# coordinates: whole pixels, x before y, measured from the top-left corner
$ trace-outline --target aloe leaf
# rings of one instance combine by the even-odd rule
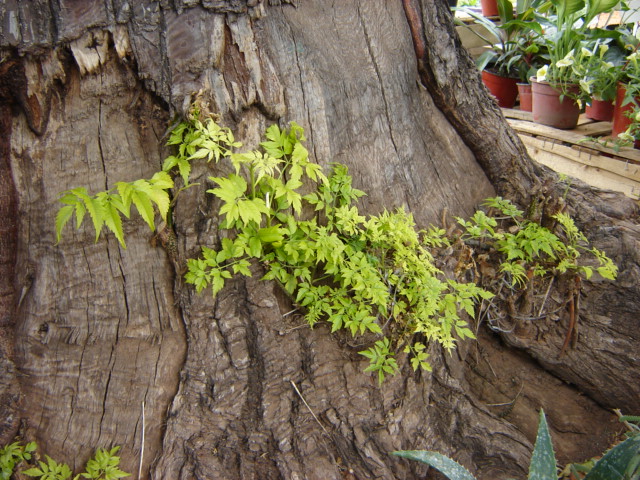
[[[610,450],[600,459],[589,473],[584,480],[604,480],[628,478],[629,477],[623,477],[628,467],[635,457],[640,456],[640,435],[636,435],[619,444]]]
[[[550,434],[544,412],[541,408],[537,437],[530,464],[528,480],[556,480],[557,476],[556,461]]]
[[[452,480],[476,480],[474,476],[464,467],[450,458],[436,452],[419,450],[415,451],[399,451],[393,452],[394,455],[405,458],[418,461],[426,464],[438,470]]]

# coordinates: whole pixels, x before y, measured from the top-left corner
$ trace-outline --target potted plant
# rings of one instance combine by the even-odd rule
[[[611,47],[605,43],[597,41],[590,52],[584,77],[580,82],[580,89],[591,98],[587,103],[586,116],[590,119],[610,122],[613,117],[613,109],[616,96],[616,89],[622,66],[622,61],[624,57],[621,52],[615,45]]]
[[[532,87],[530,82],[530,78],[542,65],[546,56],[546,47],[542,41],[542,35],[529,35],[518,39],[518,49],[522,52],[517,86],[520,105],[520,110],[531,112],[533,103],[532,92]]]
[[[577,62],[575,69],[582,77],[579,81],[580,88],[587,99],[587,105],[585,113],[588,118],[600,121],[611,121],[613,117],[614,101],[616,97],[616,89],[624,59],[624,52],[614,44],[609,45],[611,39],[598,38],[585,42],[581,50],[581,62]]]
[[[631,52],[626,56],[624,64],[620,70],[617,87],[613,119],[612,134],[614,138],[622,135],[621,139],[629,144],[632,136],[636,139],[640,138],[640,120],[637,115],[640,110],[640,52],[639,48],[640,44],[634,36],[628,36],[624,38],[624,43],[631,47]]]
[[[549,63],[538,70],[536,78],[532,79],[533,103],[533,117],[535,122],[563,129],[570,129],[576,126],[580,111],[579,97],[583,96],[578,82],[582,79],[580,71],[575,67],[577,60],[582,58],[585,54],[582,50],[582,41],[586,39],[591,21],[598,15],[612,10],[620,1],[617,0],[560,0],[550,0],[553,10],[546,20],[548,28],[545,38],[548,51]]]
[[[618,144],[623,146],[633,144],[636,148],[640,147],[640,65],[640,52],[636,51],[629,56],[629,62],[624,70],[623,79],[625,83],[619,82],[613,116],[612,136],[617,140]]]
[[[515,11],[514,7],[510,0],[497,0],[500,19],[498,24],[471,10],[465,9],[466,13],[473,18],[474,22],[483,26],[486,33],[470,30],[492,47],[477,58],[476,63],[481,72],[483,81],[492,94],[498,101],[499,106],[507,108],[513,108],[518,92],[517,83],[526,81],[534,59],[538,54],[541,43],[535,40],[542,35],[542,28],[535,18],[535,10],[544,0],[517,0]]]

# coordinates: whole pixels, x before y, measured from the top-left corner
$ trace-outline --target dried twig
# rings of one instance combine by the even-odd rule
[[[332,437],[329,433],[319,420],[302,395],[295,383],[291,380],[290,382],[298,395],[313,417],[318,424],[322,429],[327,436]]]
[[[564,354],[570,342],[575,326],[575,298],[576,297],[572,296],[569,302],[569,314],[570,316],[569,323],[565,339],[560,352],[557,358],[561,358]]]
[[[508,406],[505,410],[497,415],[501,418],[508,416],[513,410],[518,399],[523,390],[524,386],[524,382],[523,382],[520,389],[512,401],[503,403],[487,404],[487,406]]]
[[[551,277],[550,281],[543,300],[540,309],[538,313],[538,318],[542,315],[549,293],[555,277]]]
[[[621,419],[626,415],[623,415],[620,409],[613,409],[613,412],[617,415],[619,419],[625,426],[628,430],[633,432],[638,430],[637,426],[627,421]]]
[[[142,473],[143,460],[144,456],[145,434],[145,404],[143,400],[142,405],[142,422],[141,443],[141,447],[139,465],[138,480],[140,480]]]

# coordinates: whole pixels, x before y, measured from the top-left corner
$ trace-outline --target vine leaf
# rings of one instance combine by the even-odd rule
[[[174,187],[173,181],[167,172],[157,172],[150,180],[140,179],[133,182],[116,182],[117,194],[107,190],[90,197],[85,188],[76,188],[63,192],[59,201],[66,205],[61,207],[56,216],[56,242],[60,242],[62,230],[75,211],[76,217],[76,227],[79,228],[87,211],[91,218],[96,234],[94,241],[98,241],[103,225],[114,234],[121,245],[126,248],[123,229],[122,215],[129,219],[131,203],[133,203],[141,217],[148,225],[153,232],[155,228],[155,212],[153,206],[155,204],[162,219],[166,221],[170,206],[170,199],[168,190]]]
[[[75,205],[66,205],[59,210],[56,216],[56,224],[55,222],[56,230],[56,244],[60,242],[61,236],[61,232],[63,228],[72,216],[75,210]]]

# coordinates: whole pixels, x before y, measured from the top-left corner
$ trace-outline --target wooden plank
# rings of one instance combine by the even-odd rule
[[[560,130],[548,126],[515,119],[508,119],[509,124],[519,133],[525,133],[536,136],[542,136],[564,142],[588,147],[608,154],[612,156],[621,158],[622,160],[640,164],[640,151],[632,148],[626,147],[621,148],[617,153],[611,148],[592,142],[586,140],[585,136],[570,130]]]
[[[586,116],[583,112],[582,114],[580,114],[578,119],[577,126],[579,127],[585,124],[588,124],[593,122],[593,120],[587,117]]]
[[[611,134],[612,126],[612,122],[597,122],[591,121],[590,123],[586,123],[577,127],[573,132],[579,133],[585,136],[589,137],[598,137]]]
[[[514,119],[508,119],[508,121],[515,130],[533,135],[539,135],[565,142],[577,144],[582,143],[584,139],[584,135],[575,133],[571,130],[562,130],[540,124]]]
[[[640,194],[640,178],[640,167],[635,165],[629,166],[629,171],[619,170],[619,166],[612,165],[608,162],[624,164],[615,160],[604,157],[580,157],[578,153],[570,147],[545,141],[526,135],[520,135],[532,158],[542,164],[556,171],[578,179],[595,187],[621,192],[630,197],[637,199]],[[617,170],[613,172],[606,168]]]
[[[578,123],[576,128],[570,131],[578,133],[585,136],[600,136],[610,134],[612,125],[611,122],[596,122],[582,114],[579,118]],[[527,112],[516,109],[511,109],[503,108],[502,110],[505,117],[509,119],[523,120],[526,121],[533,122],[533,116],[531,112]]]
[[[574,162],[600,169],[605,170],[620,176],[625,177],[640,183],[640,165],[624,162],[598,154],[596,150],[585,149],[581,150],[559,144],[555,142],[533,137],[526,135],[522,135],[521,137],[525,145],[544,150],[550,153],[562,156]]]
[[[526,121],[533,122],[533,117],[531,112],[522,111],[517,109],[502,108],[503,115],[508,119],[513,119],[522,120]]]

